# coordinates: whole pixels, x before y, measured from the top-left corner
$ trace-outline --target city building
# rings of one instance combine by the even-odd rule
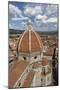
[[[24,31],[24,32],[20,37],[17,44],[16,53],[17,53],[16,55],[17,59],[16,62],[11,70],[9,70],[9,80],[8,85],[9,83],[9,88],[13,88],[26,87],[42,86],[47,86],[52,85],[52,68],[50,63],[49,62],[49,61],[52,62],[52,60],[49,60],[51,59],[46,57],[49,56],[49,52],[48,55],[45,53],[45,56],[44,53],[45,52],[47,52],[47,48],[46,46],[44,51],[44,46],[40,36],[36,33],[38,32],[35,32],[31,23],[32,22],[28,22],[27,26],[27,30]]]

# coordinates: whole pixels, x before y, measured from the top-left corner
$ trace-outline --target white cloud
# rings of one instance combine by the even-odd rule
[[[37,13],[42,13],[41,6],[36,6],[35,9]]]
[[[9,27],[10,29],[14,27],[13,26],[10,22],[9,24]]]
[[[24,14],[29,15],[34,15],[35,13],[35,12],[32,7],[29,7],[24,10]]]
[[[26,25],[26,22],[22,21],[24,22],[21,22],[22,25]]]
[[[47,5],[46,10],[47,13],[45,14],[49,15],[57,12],[57,5]]]
[[[9,4],[9,28],[15,28],[13,29],[17,28],[18,29],[19,27],[20,26],[15,23],[18,21],[29,20],[29,18],[24,16],[23,15],[22,11],[16,6],[15,6],[11,4]],[[20,24],[23,25],[25,24]],[[21,25],[20,27],[22,27]]]
[[[28,17],[22,17],[20,18],[16,17],[11,19],[11,20],[15,21],[19,20],[20,21],[24,20],[28,20]]]
[[[9,18],[18,17],[22,17],[22,11],[17,7],[11,4],[9,4]]]
[[[51,29],[52,27],[53,29],[53,24],[56,29],[57,25],[57,17],[55,16],[55,12],[57,15],[57,5],[50,5],[50,4],[46,6],[46,7],[45,9],[43,5],[39,5],[35,4],[37,5],[31,5],[31,3],[29,7],[29,5],[27,5],[24,7],[23,5],[24,11],[20,11],[22,10],[16,6],[12,5],[14,4],[9,4],[9,19],[10,17],[9,23],[9,27],[12,28],[17,28],[21,29],[24,28],[25,29],[26,24],[27,26],[27,21],[31,20],[30,19],[29,17],[32,17],[33,19],[32,21],[31,19],[32,24],[34,19],[35,23],[35,24],[40,30],[40,25],[42,29],[46,29],[46,25],[47,26],[47,30],[50,26],[52,26]],[[19,24],[15,23],[17,22],[20,21],[20,23]],[[49,27],[49,23],[51,23],[51,24]],[[53,16],[50,16],[51,13]],[[43,14],[45,15],[42,15]]]
[[[48,25],[50,23],[52,24],[53,23],[54,24],[54,23],[57,24],[57,17],[50,17],[49,19],[47,16],[38,14],[35,18],[35,22],[37,26],[39,27],[44,24]],[[48,18],[48,19],[47,18]],[[55,27],[56,27],[56,26]]]
[[[24,14],[28,15],[29,16],[33,16],[37,14],[42,13],[41,7],[39,6],[31,7],[33,6],[26,6],[24,10]]]
[[[35,22],[37,26],[40,26],[47,18],[47,16],[38,14],[35,18]]]
[[[55,24],[54,27],[57,28],[57,24]]]
[[[16,21],[17,20],[27,20],[28,18],[29,17],[24,17],[22,14],[22,12],[18,7],[11,4],[9,4],[9,19],[12,20]]]
[[[27,5],[25,6],[24,10],[24,14],[28,15],[29,16],[33,16],[38,14],[42,14],[43,12],[43,8],[45,12],[44,11],[45,15],[49,15],[55,13],[57,13],[57,5],[53,5],[50,4],[46,5],[48,7],[44,8],[45,7],[40,5],[34,6],[33,6],[29,5],[31,6]]]
[[[50,18],[44,21],[44,23],[57,23],[57,17],[52,17],[54,18]]]
[[[37,21],[42,20],[43,20],[47,18],[47,16],[38,14],[35,18],[37,19],[35,20],[39,20]]]

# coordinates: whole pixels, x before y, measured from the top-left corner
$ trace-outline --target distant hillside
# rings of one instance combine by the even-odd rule
[[[19,30],[9,29],[9,34],[20,34],[25,30]]]
[[[58,31],[48,31],[42,32],[36,31],[41,35],[58,35]]]
[[[42,35],[57,35],[58,33],[58,31],[51,31],[53,32],[49,31],[41,32],[43,31],[38,31],[36,32]],[[9,34],[20,34],[25,31],[23,30],[19,30],[9,29]]]

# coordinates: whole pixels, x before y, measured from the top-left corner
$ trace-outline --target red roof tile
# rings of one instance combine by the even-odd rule
[[[25,81],[24,82],[22,87],[29,87],[30,86],[34,76],[34,72],[30,72],[27,77]]]
[[[44,66],[48,65],[48,61],[47,58],[43,58],[42,63],[43,67]]]
[[[15,65],[12,71],[9,71],[9,78],[8,76],[9,81],[8,82],[9,88],[13,88],[13,86],[19,78],[24,71],[28,64],[29,63],[25,61],[21,61],[16,64]]]
[[[22,36],[24,36],[20,38],[18,48],[18,52],[28,52],[26,53],[30,52],[29,49],[29,41],[31,44],[31,52],[41,51],[40,50],[42,49],[43,45],[39,35],[34,31],[31,30],[30,34],[31,36],[31,40],[29,40],[29,29],[28,31],[23,33]],[[25,33],[25,34],[24,35],[24,33]],[[21,38],[22,38],[22,39],[21,40]]]

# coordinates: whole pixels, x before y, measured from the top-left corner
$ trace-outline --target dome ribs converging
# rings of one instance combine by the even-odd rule
[[[30,24],[28,27],[28,31],[27,29],[22,35],[19,41],[18,50],[18,52],[28,53],[33,52],[37,52],[41,50],[42,50],[43,45],[39,35],[34,31],[32,26]]]
[[[31,53],[31,30],[29,28],[29,50]]]
[[[39,42],[34,32],[32,30],[31,35],[31,50],[32,52],[39,51],[40,47]]]
[[[29,40],[29,32],[28,31],[23,33],[23,37],[21,37],[19,44],[18,51],[21,52],[29,52],[28,47],[29,49],[29,42],[28,44]]]

